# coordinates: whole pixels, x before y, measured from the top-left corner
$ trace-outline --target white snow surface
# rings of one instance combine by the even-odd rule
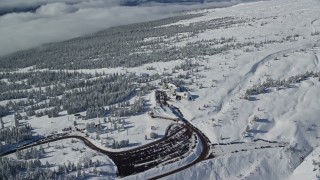
[[[255,17],[255,21],[224,29],[217,29],[208,31],[201,34],[196,38],[189,41],[225,37],[234,37],[245,40],[249,38],[254,42],[266,39],[276,39],[292,34],[300,34],[296,40],[282,43],[275,43],[255,49],[251,52],[237,51],[231,51],[225,54],[208,57],[208,65],[212,70],[200,72],[206,77],[199,80],[207,88],[190,87],[195,91],[191,92],[199,97],[192,103],[181,102],[177,103],[185,117],[206,134],[213,143],[225,143],[235,141],[242,141],[249,142],[259,138],[290,143],[290,147],[269,149],[253,150],[249,152],[242,152],[221,156],[215,159],[204,161],[193,167],[163,179],[291,179],[316,179],[317,170],[313,171],[312,159],[319,159],[319,150],[312,151],[319,145],[318,139],[319,134],[320,100],[320,83],[319,78],[310,78],[300,83],[294,84],[291,88],[278,90],[271,89],[269,93],[256,95],[256,101],[248,101],[241,98],[247,89],[258,83],[265,81],[268,77],[275,79],[287,79],[292,76],[304,73],[308,71],[320,71],[319,58],[319,36],[311,36],[312,32],[319,31],[320,27],[319,19],[320,2],[312,0],[298,1],[294,0],[267,1],[238,5],[227,8],[204,10],[205,16],[177,23],[185,25],[192,22],[205,21],[220,17],[233,16],[243,19]],[[249,138],[242,135],[248,125],[252,130]],[[252,121],[254,114],[262,120],[258,122]],[[300,165],[301,161],[307,156],[306,160]],[[206,109],[203,105],[209,105]],[[308,155],[311,151],[313,156]],[[212,83],[215,87],[211,87]]]
[[[318,146],[314,151],[307,156],[304,160],[294,171],[290,178],[292,180],[309,179],[307,180],[320,179],[316,176],[318,175],[319,177],[319,169],[320,155],[319,157],[320,152],[320,148]]]
[[[209,138],[212,143],[251,142],[255,139],[262,139],[287,143],[286,147],[279,148],[252,149],[247,151],[235,153],[226,153],[215,158],[204,161],[192,167],[162,179],[195,179],[199,180],[232,179],[275,179],[316,179],[320,174],[318,165],[313,162],[320,161],[319,139],[320,115],[320,79],[311,77],[299,83],[294,84],[289,88],[280,89],[270,88],[268,93],[256,95],[254,102],[242,99],[246,90],[256,84],[264,82],[268,77],[277,80],[281,80],[310,71],[320,71],[320,35],[312,35],[310,34],[320,30],[320,2],[316,0],[270,0],[243,4],[225,8],[199,10],[195,13],[205,13],[205,15],[194,19],[181,21],[175,24],[187,25],[193,22],[208,21],[216,18],[227,17],[235,17],[246,21],[242,23],[219,29],[214,29],[203,32],[197,36],[178,43],[177,46],[183,46],[187,43],[195,41],[235,37],[237,42],[259,42],[267,40],[280,40],[289,36],[298,35],[288,41],[266,44],[261,47],[249,47],[250,51],[246,52],[246,47],[221,54],[205,57],[205,60],[198,60],[200,64],[211,68],[205,71],[202,66],[197,74],[202,76],[194,81],[203,84],[203,89],[194,83],[189,86],[193,101],[182,100],[171,104],[179,107],[185,118],[202,131]],[[146,114],[125,118],[130,123],[129,136],[125,130],[112,135],[120,140],[129,138],[131,142],[139,145],[151,142],[144,139],[144,135],[150,132],[150,126],[158,126],[157,133],[163,134],[170,121],[151,118]],[[29,121],[37,133],[42,134],[61,129],[72,124],[65,116],[50,119],[42,118],[34,118]],[[174,66],[183,62],[181,59],[173,62],[149,64],[141,67],[121,69],[97,69],[98,72],[144,72],[152,74],[166,71],[170,72]],[[155,175],[182,165],[180,164],[172,164],[167,167],[152,169],[140,174],[128,177],[127,179],[139,179],[149,177],[150,173]],[[150,103],[155,106],[152,93],[145,98],[150,98]],[[155,66],[156,70],[149,71],[145,69],[150,66]],[[244,136],[243,132],[249,127],[249,136]],[[78,70],[89,73],[93,73],[97,70]],[[11,117],[5,117],[4,120],[8,125]],[[259,117],[260,121],[252,121],[254,116]],[[99,122],[98,118],[89,121]],[[164,114],[164,110],[158,111]],[[233,146],[232,151],[237,150]]]

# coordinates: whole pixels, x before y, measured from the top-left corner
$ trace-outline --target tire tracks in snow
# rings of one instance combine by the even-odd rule
[[[319,67],[319,59],[316,53],[314,51],[314,54],[315,58],[314,63],[316,67]]]
[[[218,104],[217,107],[219,107],[219,111],[216,112],[220,112],[222,111],[224,106],[230,99],[230,98],[240,98],[234,95],[240,93],[243,88],[247,83],[251,77],[253,77],[256,73],[259,67],[260,67],[267,62],[274,59],[275,58],[283,55],[284,54],[293,52],[299,50],[303,48],[311,48],[315,45],[319,45],[320,41],[320,38],[312,43],[307,43],[303,45],[299,45],[299,46],[287,49],[282,50],[272,53],[269,54],[260,60],[253,64],[249,71],[240,79],[238,84],[232,88],[230,88],[227,92],[227,93],[223,98]],[[319,61],[317,56],[318,67],[319,65]]]
[[[311,21],[311,25],[312,25],[319,19],[315,19]]]

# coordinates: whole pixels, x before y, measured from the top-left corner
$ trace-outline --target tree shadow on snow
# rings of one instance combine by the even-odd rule
[[[125,130],[135,127],[131,125],[130,125],[129,126],[125,126],[124,128]]]
[[[222,137],[219,139],[223,140],[227,140],[231,138],[229,137]]]
[[[247,131],[250,133],[255,133],[258,134],[256,133],[264,134],[262,133],[266,133],[269,131],[259,130],[254,129]]]
[[[267,119],[259,119],[257,120],[256,121],[256,122],[265,123],[270,123],[272,122]]]
[[[265,90],[264,90],[263,94],[268,94],[272,92],[272,90],[271,89],[267,89]]]
[[[131,147],[138,146],[142,143],[129,143],[128,147]]]
[[[157,138],[160,139],[164,137],[164,135],[158,135]]]
[[[200,97],[197,95],[191,95],[192,100],[194,100]]]
[[[49,158],[54,156],[51,155],[45,155],[41,157],[41,159],[44,158]],[[49,167],[53,167],[54,165],[51,166],[51,163]]]
[[[255,97],[249,97],[249,101],[254,101],[261,100]]]

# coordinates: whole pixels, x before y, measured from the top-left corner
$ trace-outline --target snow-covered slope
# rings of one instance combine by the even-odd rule
[[[239,151],[237,146],[231,146],[226,150],[220,146],[213,147],[213,151],[217,150],[215,157],[202,162],[190,168],[164,178],[165,179],[197,179],[201,180],[226,179],[315,179],[320,175],[319,170],[320,104],[320,12],[320,2],[316,0],[271,0],[237,5],[232,7],[213,9],[205,9],[189,12],[193,14],[200,13],[204,15],[195,18],[181,21],[166,26],[180,25],[185,26],[201,23],[209,28],[185,39],[182,34],[177,34],[174,41],[172,37],[153,37],[164,39],[163,42],[175,42],[163,45],[170,47],[184,47],[193,43],[198,44],[200,48],[217,49],[222,48],[220,53],[215,53],[192,59],[179,59],[167,63],[156,62],[139,67],[129,68],[74,70],[87,73],[102,72],[110,73],[119,72],[130,72],[156,74],[171,73],[173,78],[188,73],[190,77],[184,79],[192,96],[192,101],[183,100],[179,101],[170,100],[170,103],[179,108],[186,119],[199,129],[215,144],[224,144],[234,142],[246,142],[250,145],[256,138],[284,143],[286,147],[258,148],[249,148],[245,151]],[[117,133],[121,139],[131,138],[130,143],[143,144],[149,142],[143,138],[152,126],[159,128],[157,132],[162,135],[169,122],[151,118],[146,114],[125,118],[132,125],[131,134],[126,131]],[[126,177],[130,179],[140,179],[163,173],[162,170],[174,169],[175,164],[162,168],[153,168],[144,173]],[[247,100],[245,95],[248,89],[256,88],[265,82],[269,82],[275,82],[283,85],[266,87],[262,93],[256,93]],[[152,92],[146,96],[155,112],[164,116],[173,117],[168,108],[154,108],[156,103]],[[197,68],[192,70],[172,69],[176,66],[187,62],[198,63]],[[48,130],[36,118],[29,121],[34,127],[39,128],[38,133]],[[62,117],[54,119],[52,123],[62,122]],[[73,123],[63,119],[69,126]],[[10,118],[3,118],[8,123]],[[99,122],[99,119],[89,120]],[[60,129],[64,126],[55,126]],[[293,82],[300,77],[299,81]]]
[[[190,121],[204,132],[213,143],[239,141],[250,141],[259,138],[277,141],[283,141],[289,143],[291,147],[268,150],[254,150],[248,153],[233,154],[200,163],[196,166],[167,178],[169,179],[285,179],[291,176],[300,179],[307,173],[315,179],[317,170],[311,174],[313,168],[312,159],[319,156],[318,150],[312,151],[313,157],[308,156],[305,162],[300,166],[301,161],[318,145],[320,118],[320,83],[319,78],[307,78],[299,83],[292,83],[289,88],[269,88],[267,92],[254,96],[252,101],[243,99],[246,90],[257,84],[264,82],[267,78],[278,80],[288,80],[289,77],[305,73],[309,71],[319,71],[320,39],[316,32],[320,30],[319,12],[320,6],[319,1],[309,0],[299,1],[284,0],[276,1],[269,1],[237,5],[233,7],[219,9],[203,10],[206,14],[205,16],[177,23],[187,25],[194,22],[205,21],[220,17],[236,17],[247,21],[241,24],[232,25],[227,28],[210,30],[202,33],[196,38],[180,43],[181,47],[185,43],[203,39],[209,40],[215,38],[219,39],[223,37],[227,38],[236,37],[236,41],[243,42],[251,41],[256,42],[272,40],[284,40],[257,47],[250,47],[239,50],[232,50],[228,53],[211,56],[203,64],[210,66],[211,70],[204,70],[199,73],[205,77],[199,80],[205,88],[199,89],[195,85],[193,93],[199,96],[193,103],[187,103],[181,102],[177,104]],[[254,116],[258,117],[260,121],[253,121]]]
[[[318,151],[320,150],[318,146],[314,151],[307,156],[304,160],[294,171],[290,179],[294,180],[305,179],[311,180],[312,179],[319,179],[320,176],[319,169],[320,162],[319,159],[320,152]]]

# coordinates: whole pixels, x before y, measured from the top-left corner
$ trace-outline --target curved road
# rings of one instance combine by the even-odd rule
[[[100,148],[95,145],[85,137],[77,135],[72,135],[57,137],[55,138],[33,143],[19,148],[19,150],[23,150],[31,147],[56,141],[73,138],[78,139],[84,142],[85,145],[93,150],[95,150],[109,156],[129,153],[132,152],[146,148],[157,144],[164,141],[178,133],[182,128],[180,130],[176,131],[169,135],[168,136],[168,132],[173,124],[171,124],[167,129],[163,138],[145,145],[135,148],[123,151],[116,152],[112,151],[108,151]],[[178,172],[188,168],[206,159],[208,155],[209,151],[209,146],[210,142],[206,136],[198,129],[195,127],[185,119],[182,117],[179,118],[184,122],[186,126],[184,127],[186,128],[192,132],[195,132],[201,141],[202,146],[202,151],[199,157],[191,163],[160,175],[149,178],[151,179],[156,179],[164,177]],[[0,156],[4,156],[13,153],[17,151],[17,149],[16,149],[9,151],[0,155]]]
[[[114,155],[126,153],[131,152],[148,147],[159,143],[163,141],[177,133],[177,132],[171,133],[173,134],[168,135],[168,132],[173,124],[170,124],[166,130],[164,137],[160,139],[144,145],[134,148],[128,150],[120,151],[110,151],[103,149],[100,148],[95,145],[85,137],[77,135],[72,135],[57,137],[53,139],[48,139],[48,140],[32,142],[32,144],[27,145],[23,146],[18,149],[16,149],[0,154],[0,157],[10,154],[14,153],[18,150],[22,150],[27,149],[31,147],[40,145],[44,144],[61,140],[66,139],[71,139],[73,138],[78,139],[84,142],[86,146],[94,150],[98,151],[107,155]]]
[[[199,157],[195,160],[189,164],[186,165],[178,168],[166,173],[150,178],[148,179],[157,179],[162,178],[169,175],[179,172],[188,168],[206,159],[208,159],[207,158],[209,151],[209,147],[208,145],[210,142],[206,136],[198,129],[192,125],[192,124],[185,119],[183,118],[180,119],[190,128],[193,132],[195,132],[201,141],[203,146],[202,151]]]

